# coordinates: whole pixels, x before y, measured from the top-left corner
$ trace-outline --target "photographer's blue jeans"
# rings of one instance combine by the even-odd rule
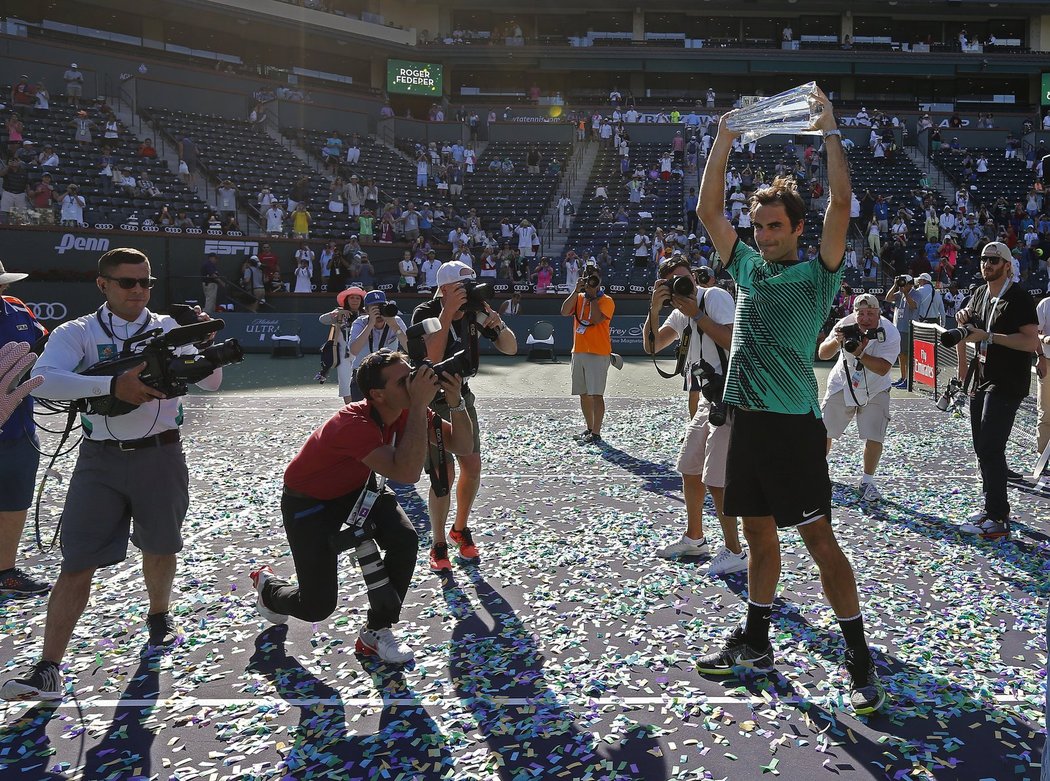
[[[970,404],[970,415],[974,450],[978,459],[985,495],[985,511],[989,518],[1002,522],[1009,518],[1010,508],[1007,496],[1007,466],[1005,450],[1022,398],[998,392],[994,385],[975,393]]]

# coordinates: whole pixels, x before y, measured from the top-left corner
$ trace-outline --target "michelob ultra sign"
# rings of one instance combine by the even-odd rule
[[[443,66],[439,64],[414,62],[394,59],[388,59],[387,91],[393,93],[434,96],[441,96],[443,87]]]

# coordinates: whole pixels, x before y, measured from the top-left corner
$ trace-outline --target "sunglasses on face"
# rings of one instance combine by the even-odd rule
[[[120,288],[127,290],[133,289],[137,285],[144,289],[150,289],[154,287],[158,279],[152,276],[145,278],[139,278],[103,276],[103,278],[117,283]]]
[[[981,262],[990,265],[997,265],[1002,262],[1004,262],[1002,257],[995,256],[981,256]]]

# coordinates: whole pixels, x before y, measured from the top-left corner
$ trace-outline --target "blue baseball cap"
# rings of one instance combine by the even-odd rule
[[[387,298],[385,292],[378,290],[368,291],[364,298],[363,303],[365,307],[372,305],[377,305],[387,303]]]

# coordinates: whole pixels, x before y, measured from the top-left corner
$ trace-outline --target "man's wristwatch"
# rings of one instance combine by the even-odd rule
[[[465,400],[461,395],[461,399],[458,405],[453,407],[449,406],[449,413],[460,412],[466,412],[467,408]]]
[[[841,138],[842,134],[839,129],[832,129],[834,130],[822,131],[822,137],[826,139],[831,136],[838,136]]]

